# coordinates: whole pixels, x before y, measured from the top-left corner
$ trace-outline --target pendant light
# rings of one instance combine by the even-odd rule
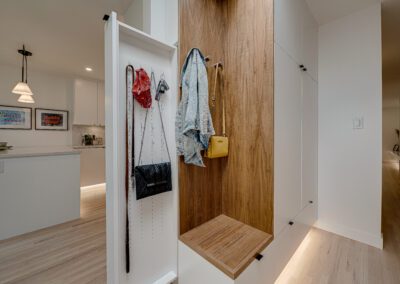
[[[32,53],[26,50],[25,51],[25,47],[23,44],[23,49],[18,50],[18,54],[19,53],[23,56],[22,61],[22,80],[16,85],[12,91],[12,93],[19,95],[20,95],[18,102],[25,103],[34,103],[33,94],[28,84],[28,73],[27,66],[28,66],[27,62],[27,58],[28,56],[32,56]]]

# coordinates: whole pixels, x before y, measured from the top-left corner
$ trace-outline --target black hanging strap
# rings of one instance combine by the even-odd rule
[[[126,265],[126,273],[130,273],[130,257],[129,234],[129,213],[128,208],[129,188],[131,173],[129,170],[129,150],[128,152],[129,146],[129,131],[128,127],[129,123],[129,115],[128,117],[129,112],[132,112],[132,138],[134,134],[134,124],[133,103],[130,111],[128,101],[130,99],[129,96],[132,96],[132,89],[134,81],[134,68],[131,64],[126,67],[126,101],[127,99],[126,107],[127,105],[126,112],[126,139],[125,143],[126,147],[126,159],[125,182],[126,207],[126,228],[125,243]],[[132,164],[134,163],[134,143],[131,142],[131,146],[132,156],[133,161]],[[129,84],[130,79],[132,80],[132,85]]]

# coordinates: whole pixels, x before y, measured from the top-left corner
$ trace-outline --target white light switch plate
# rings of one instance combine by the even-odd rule
[[[4,173],[4,161],[1,161],[0,159],[0,174]]]
[[[357,117],[353,118],[353,129],[364,129],[364,118],[362,117]]]

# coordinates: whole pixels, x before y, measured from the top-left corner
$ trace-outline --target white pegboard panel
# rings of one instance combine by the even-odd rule
[[[135,69],[141,68],[145,69],[149,76],[154,71],[157,83],[163,73],[170,87],[169,91],[161,97],[160,103],[169,149],[171,155],[173,191],[136,201],[136,192],[129,191],[128,207],[129,213],[131,271],[125,278],[127,283],[141,284],[152,283],[170,271],[177,271],[177,240],[178,236],[177,221],[177,166],[175,144],[174,125],[177,100],[176,67],[176,54],[172,54],[148,45],[142,42],[121,37],[119,47],[119,91],[121,96],[125,96],[125,69],[128,64],[133,65]],[[142,164],[158,163],[168,161],[168,156],[160,122],[157,104],[153,96],[153,104],[149,111],[142,155]],[[135,144],[135,164],[137,166],[146,111],[135,101],[135,130],[134,134]],[[121,238],[123,238],[125,229],[121,227]]]

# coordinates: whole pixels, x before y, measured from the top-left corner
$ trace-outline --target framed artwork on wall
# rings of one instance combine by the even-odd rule
[[[68,129],[68,111],[64,110],[58,110],[46,109],[36,108],[35,111],[35,129],[38,130],[50,130],[67,131]]]
[[[0,105],[0,129],[21,130],[32,130],[32,108],[25,107],[11,106]]]

